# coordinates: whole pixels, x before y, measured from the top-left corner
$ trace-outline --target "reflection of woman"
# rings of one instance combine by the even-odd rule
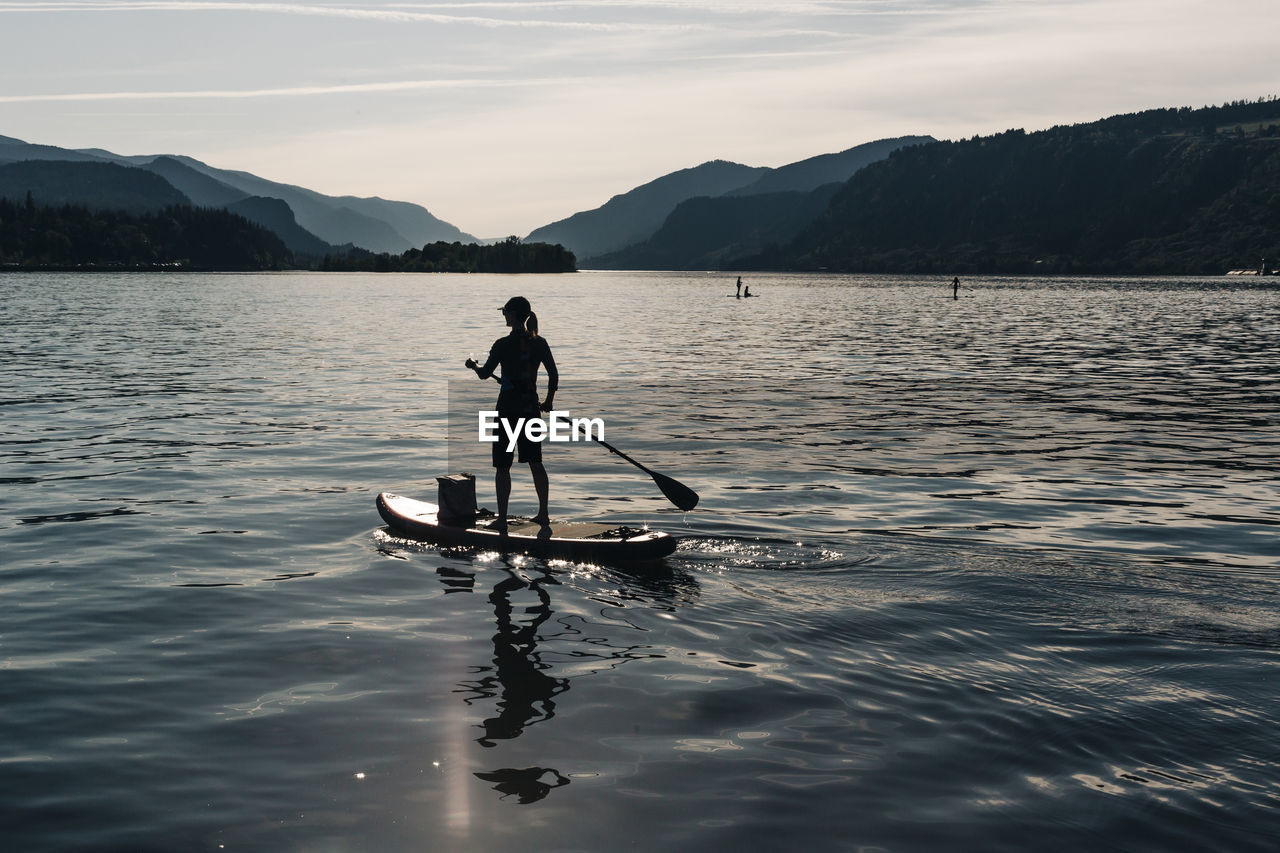
[[[507,565],[508,574],[494,586],[488,597],[496,622],[491,663],[470,667],[477,679],[457,682],[466,704],[496,699],[496,713],[479,723],[481,733],[476,742],[487,749],[497,746],[499,741],[517,739],[532,725],[550,720],[556,715],[556,705],[571,687],[570,677],[553,675],[553,664],[544,659],[538,647],[546,641],[580,643],[569,653],[579,674],[602,672],[636,661],[663,657],[647,645],[616,645],[604,634],[584,633],[572,628],[561,618],[564,631],[548,638],[539,633],[554,614],[551,596],[543,584],[559,585],[549,572],[541,579],[518,575]],[[669,612],[695,600],[698,594],[698,583],[687,575],[657,575],[627,578],[618,593],[620,600]],[[547,796],[553,789],[567,785],[572,781],[554,769],[536,766],[473,773],[479,779],[494,783],[494,789],[505,796],[517,796],[520,803],[533,803]],[[475,591],[475,574],[442,566],[437,571],[446,593]]]
[[[512,575],[498,584],[488,598],[494,609],[498,629],[493,638],[494,654],[494,674],[479,681],[477,686],[482,693],[498,694],[498,714],[482,722],[485,734],[477,741],[483,746],[494,747],[494,741],[518,738],[526,726],[554,717],[554,697],[569,689],[569,680],[545,674],[550,665],[542,663],[537,653],[538,629],[552,614],[549,596],[538,581],[526,582]],[[537,597],[538,604],[524,607],[521,612],[534,617],[531,622],[521,623],[513,619],[514,608],[511,596],[524,590],[532,591]]]
[[[506,323],[512,329],[508,336],[496,340],[483,367],[470,358],[466,363],[482,379],[488,379],[499,365],[502,369],[501,388],[496,407],[500,419],[509,424],[513,432],[519,420],[539,417],[539,410],[550,412],[558,385],[558,373],[549,345],[538,333],[538,322],[528,300],[520,295],[509,299],[502,309]],[[522,430],[518,440],[519,459],[529,465],[539,503],[539,509],[534,521],[544,525],[549,524],[548,505],[549,482],[542,460],[540,442],[529,440]],[[510,470],[514,454],[507,450],[507,441],[499,440],[492,445],[492,458],[495,471],[495,487],[498,509],[494,527],[504,532],[511,488]],[[539,404],[537,389],[537,373],[540,365],[546,368],[548,382],[546,399]]]
[[[517,795],[519,804],[528,804],[536,802],[546,797],[552,789],[569,784],[570,780],[553,769],[538,767],[520,769],[511,768],[488,772],[478,772],[473,775],[484,781],[495,782],[494,789],[506,796]],[[548,782],[548,773],[552,778]]]

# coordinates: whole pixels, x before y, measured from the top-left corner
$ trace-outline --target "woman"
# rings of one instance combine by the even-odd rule
[[[514,428],[518,420],[539,417],[539,411],[551,412],[558,383],[558,373],[549,345],[538,333],[538,322],[528,300],[520,295],[512,298],[501,309],[510,333],[494,342],[486,362],[481,367],[472,359],[466,360],[466,366],[474,370],[481,379],[488,379],[499,365],[502,369],[501,386],[496,407],[500,419]],[[549,525],[548,504],[549,482],[542,460],[542,443],[529,440],[522,430],[518,440],[519,460],[529,464],[539,503],[538,513],[533,520],[544,527]],[[498,509],[494,528],[505,533],[507,528],[507,512],[511,488],[510,470],[514,454],[507,450],[507,442],[501,440],[493,444],[492,453]],[[538,403],[537,376],[539,365],[545,366],[548,380],[546,399]]]

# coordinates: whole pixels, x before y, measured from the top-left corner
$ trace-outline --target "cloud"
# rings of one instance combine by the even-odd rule
[[[1197,105],[1268,94],[1275,89],[1269,43],[1276,0],[716,0],[460,0],[237,2],[162,0],[0,0],[8,61],[0,96],[10,133],[57,144],[68,138],[93,146],[165,148],[338,194],[376,194],[419,201],[475,234],[522,233],[673,170],[718,157],[756,165],[777,165],[882,137],[921,132],[950,139],[1022,126],[1029,130],[1157,106]],[[202,110],[236,111],[236,119],[199,118]],[[100,110],[103,119],[70,118],[70,110]],[[30,14],[54,10],[64,19]]]
[[[595,22],[533,18],[507,18],[422,11],[428,8],[470,8],[466,6],[424,6],[394,5],[379,7],[336,6],[300,3],[272,3],[165,0],[69,0],[65,2],[0,2],[0,13],[143,12],[225,12],[312,16],[398,23],[424,23],[469,25],[494,28],[544,28],[608,32],[689,30],[690,25]],[[513,9],[524,7],[512,5]]]
[[[89,101],[207,100],[212,99],[237,99],[322,96],[329,95],[384,93],[456,89],[507,88],[523,88],[566,84],[567,80],[545,79],[459,79],[455,80],[423,80],[391,81],[321,86],[304,86],[242,90],[140,91],[100,92],[18,95],[0,95],[0,103],[27,103]]]

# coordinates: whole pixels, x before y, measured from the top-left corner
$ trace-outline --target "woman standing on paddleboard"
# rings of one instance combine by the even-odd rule
[[[470,358],[465,362],[482,380],[491,377],[498,366],[502,368],[501,385],[496,407],[500,419],[514,429],[518,420],[540,417],[539,411],[551,412],[558,383],[558,373],[549,345],[538,333],[538,322],[528,300],[520,295],[508,300],[501,310],[511,333],[495,341],[483,367]],[[527,438],[522,429],[518,441],[519,460],[529,465],[539,503],[538,515],[532,520],[544,526],[549,525],[548,504],[549,482],[542,460],[542,443]],[[498,515],[494,528],[505,533],[507,512],[511,488],[510,470],[514,455],[503,441],[497,441],[492,448]],[[539,404],[537,389],[537,373],[540,365],[546,368],[548,381],[546,398]]]

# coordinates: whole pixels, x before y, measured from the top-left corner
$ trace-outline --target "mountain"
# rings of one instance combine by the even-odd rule
[[[190,205],[189,199],[160,176],[148,172],[111,163],[26,160],[0,164],[0,196],[18,202],[24,201],[29,192],[37,203],[47,206],[75,204],[94,210],[114,209],[134,213],[150,212],[173,206]]]
[[[300,187],[270,181],[246,172],[217,169],[190,157],[178,155],[120,155],[100,149],[73,150],[29,143],[0,135],[0,163],[28,161],[96,162],[145,169],[163,177],[198,206],[223,207],[254,196],[284,200],[294,212],[296,224],[329,245],[355,244],[371,250],[399,252],[434,241],[475,241],[471,237],[418,205],[376,198],[332,197]]]
[[[164,178],[176,188],[182,192],[197,206],[221,208],[250,197],[248,193],[230,186],[184,164],[175,158],[162,156],[136,163],[136,167],[152,172]]]
[[[819,217],[789,243],[727,262],[730,267],[864,272],[995,273],[1218,274],[1235,267],[1256,267],[1260,258],[1280,256],[1280,100],[1272,99],[1199,109],[1160,109],[1033,133],[1016,130],[992,136],[904,149],[854,174]]]
[[[526,242],[559,243],[580,258],[596,256],[640,242],[651,236],[681,201],[700,196],[718,196],[732,189],[746,185],[762,176],[767,170],[724,161],[712,161],[696,167],[669,174],[612,198],[599,208],[579,213],[535,230],[525,238]]]
[[[298,224],[292,210],[287,203],[281,199],[251,196],[223,206],[225,210],[243,217],[253,223],[269,230],[278,236],[294,255],[319,260],[328,255],[341,253],[342,250],[322,240]]]
[[[753,183],[726,193],[731,197],[775,192],[796,191],[807,192],[832,183],[843,183],[859,170],[872,163],[884,159],[899,148],[936,142],[932,136],[908,136],[865,143],[838,153],[820,155],[770,170]]]
[[[172,159],[249,195],[283,199],[292,208],[300,225],[327,242],[338,244],[350,243],[375,252],[399,252],[437,240],[471,242],[476,240],[448,223],[438,219],[418,205],[375,198],[332,197],[301,187],[269,181],[247,172],[218,169],[189,157],[179,156]]]
[[[171,207],[192,205],[203,208],[228,210],[275,233],[296,257],[318,259],[341,250],[301,228],[287,204],[283,200],[249,196],[240,191],[222,184],[170,158],[158,158],[140,167],[128,166],[113,162],[43,160],[27,160],[0,164],[0,196],[23,202],[29,191],[35,201],[45,206],[80,205],[94,211],[117,210],[135,214],[152,213]]]
[[[341,249],[306,230],[298,223],[295,214],[286,202],[277,198],[249,195],[185,164],[175,158],[162,156],[140,162],[138,167],[161,176],[183,193],[197,206],[228,210],[274,232],[298,258],[312,258],[318,260],[329,254],[340,253]]]
[[[0,163],[34,160],[58,160],[82,162],[99,162],[107,159],[90,152],[79,152],[50,146],[30,144],[18,139],[0,135]]]
[[[527,239],[561,243],[591,265],[615,269],[628,257],[627,265],[661,269],[662,259],[680,259],[681,268],[696,268],[706,262],[698,258],[720,257],[765,246],[742,235],[725,235],[729,241],[713,246],[710,232],[690,240],[669,231],[677,243],[668,246],[666,238],[656,238],[666,219],[682,204],[698,198],[737,197],[779,193],[808,193],[830,183],[841,183],[868,164],[884,158],[901,147],[935,141],[930,137],[913,136],[871,142],[833,154],[824,154],[778,168],[750,167],[724,161],[713,161],[694,168],[672,173],[614,198],[601,207],[534,230]],[[751,222],[757,238],[790,236],[794,231],[796,210],[811,208],[812,202],[796,198],[782,203],[776,224],[768,225],[768,204],[750,203],[738,212],[731,203],[714,207],[730,222]],[[724,234],[724,229],[699,219],[697,215],[686,210],[684,223]],[[644,243],[648,250],[622,251]]]
[[[720,268],[726,259],[756,252],[767,245],[787,243],[825,209],[842,184],[831,183],[809,192],[778,192],[744,196],[699,197],[680,203],[650,240],[591,260],[594,267],[605,269],[707,270]]]
[[[833,154],[821,155],[778,168],[762,170],[755,180],[719,195],[694,197],[680,202],[651,236],[630,246],[586,259],[588,265],[609,269],[718,269],[727,259],[755,253],[773,244],[786,243],[822,212],[840,185],[861,169],[904,147],[935,142],[931,136],[915,136],[881,140]]]

